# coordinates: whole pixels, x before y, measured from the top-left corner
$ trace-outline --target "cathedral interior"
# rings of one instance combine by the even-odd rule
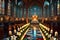
[[[0,0],[0,40],[60,40],[60,0]]]

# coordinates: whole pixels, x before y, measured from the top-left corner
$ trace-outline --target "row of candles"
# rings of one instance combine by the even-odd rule
[[[17,30],[15,27],[15,25],[13,31],[11,31],[11,26],[9,26],[9,34],[10,40],[18,40],[19,39],[18,36],[19,38],[28,26],[29,24],[30,23],[26,24],[21,27],[17,26]]]
[[[19,18],[11,17],[7,15],[3,15],[5,16],[0,16],[0,22],[3,22],[4,20],[7,21],[17,21],[21,20],[24,21],[24,18]]]
[[[20,36],[22,32],[24,31],[24,29],[23,30],[20,30],[21,29],[21,27],[20,28],[17,26],[17,29],[16,28],[13,29],[13,31],[11,31],[11,28],[9,28],[9,36],[10,38],[9,38],[10,40],[17,40],[17,37]],[[21,31],[21,32],[20,32]]]
[[[40,24],[40,28],[43,32],[47,39],[48,38],[50,40],[57,40],[59,38],[57,38],[58,36],[58,32],[56,30],[54,36],[53,35],[53,29],[50,30],[49,28],[46,29],[49,29],[49,31],[45,29],[47,28],[44,28],[44,25],[43,28]]]

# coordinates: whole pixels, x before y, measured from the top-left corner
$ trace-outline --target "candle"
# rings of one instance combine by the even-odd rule
[[[11,40],[13,40],[13,36],[11,36]]]
[[[15,40],[16,40],[17,36],[13,35],[14,39]]]

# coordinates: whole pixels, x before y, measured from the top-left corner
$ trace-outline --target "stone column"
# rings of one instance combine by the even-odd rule
[[[44,17],[43,12],[43,8],[45,7],[42,7],[42,17]]]
[[[45,10],[44,6],[43,5],[42,10],[42,24],[44,21],[45,12],[44,14]]]
[[[45,17],[49,16],[47,14],[47,7],[45,7]]]
[[[45,7],[43,5],[43,15],[45,18]]]
[[[17,15],[18,5],[17,0],[15,0],[15,5],[16,3],[15,7],[16,5],[16,17],[19,17]]]
[[[48,16],[46,17],[49,17],[49,7],[48,5],[47,14]]]
[[[20,6],[19,8],[19,18],[20,16]]]
[[[18,11],[19,14],[18,14],[20,18],[20,7],[19,9],[19,13]]]
[[[14,5],[14,17],[16,17],[16,5]]]
[[[18,6],[18,15],[17,15],[19,19],[20,9],[19,11],[20,8]]]
[[[49,4],[49,17],[51,17],[51,4]]]
[[[53,0],[50,1],[51,9],[51,16],[54,16],[53,7],[53,3],[52,2]]]
[[[5,15],[9,14],[8,13],[8,0],[5,0]]]
[[[28,7],[26,7],[26,21],[28,24]]]
[[[24,7],[22,7],[22,18],[24,18]]]
[[[53,7],[53,3],[51,6],[51,16],[54,16]]]
[[[19,13],[19,7],[17,5],[17,18],[19,15],[18,16]]]
[[[11,1],[11,16],[14,17],[14,1]]]
[[[54,2],[54,15],[57,16],[57,0]]]
[[[17,16],[17,4],[16,6],[16,18]]]

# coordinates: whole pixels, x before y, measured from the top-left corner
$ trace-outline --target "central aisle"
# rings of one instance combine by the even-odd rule
[[[35,27],[32,28],[31,26],[29,30],[27,33],[24,38],[24,40],[43,40],[42,34],[41,33],[38,27],[37,26],[36,30],[32,29]]]

